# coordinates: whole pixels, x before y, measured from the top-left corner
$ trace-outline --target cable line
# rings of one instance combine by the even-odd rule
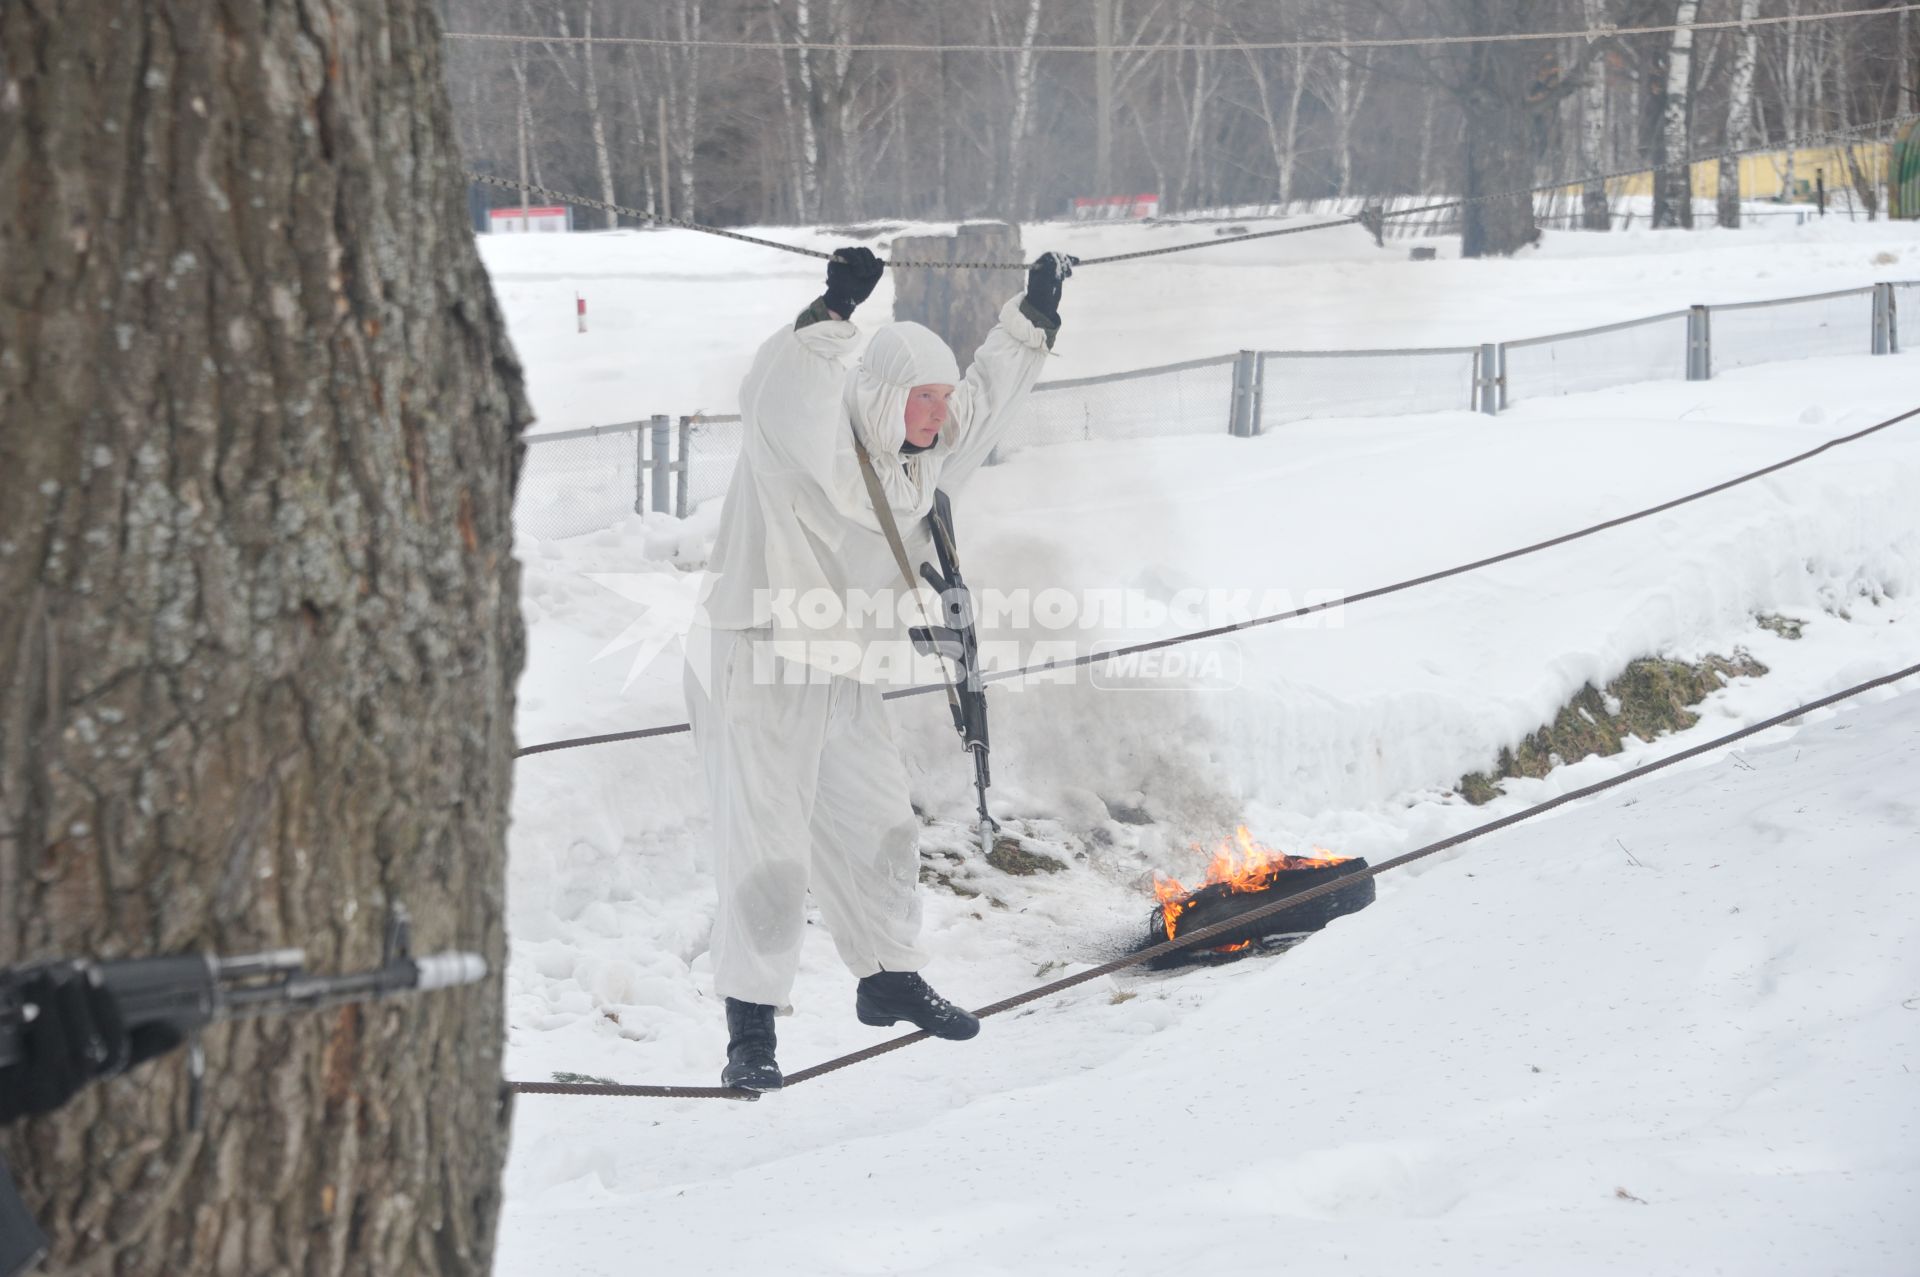
[[[726,50],[856,52],[868,53],[1161,54],[1407,48],[1577,40],[1589,42],[1635,36],[1699,32],[1894,16],[1920,9],[1920,2],[1822,13],[1701,21],[1683,24],[1627,26],[1603,24],[1572,30],[1388,37],[1351,37],[1273,41],[1175,42],[1152,44],[950,44],[743,40],[708,40],[662,37],[559,35],[465,31],[444,33],[445,39],[489,43],[563,45],[595,45]]]
[[[1863,693],[1920,674],[1920,663],[1858,684],[1732,732],[1443,839],[1199,929],[979,1008],[972,1014],[981,1019],[1009,1011],[1100,978],[1199,945],[1251,923],[1522,822],[1558,808],[1645,777]],[[511,1082],[504,1085],[515,1093],[618,1097],[756,1099],[757,1092],[721,1087]],[[929,1033],[918,1031],[831,1059],[785,1077],[788,1088],[866,1061],[927,1039]]]
[[[1643,165],[1561,179],[1495,193],[1449,199],[1398,209],[1373,208],[1316,222],[1079,260],[1079,267],[1110,264],[1328,229],[1345,225],[1384,226],[1385,222],[1624,178],[1642,173],[1773,152],[1788,147],[1800,149],[1826,142],[1856,139],[1863,134],[1920,120],[1920,112],[1891,116],[1861,124],[1737,149],[1698,153],[1656,169]],[[523,206],[532,195],[595,210],[612,212],[649,223],[703,233],[810,258],[830,260],[833,254],[740,232],[511,179],[468,170],[469,181],[521,192]],[[885,263],[894,268],[993,270],[1027,270],[1025,263],[895,260]]]
[[[1239,632],[1386,596],[1537,553],[1663,513],[1778,472],[1919,417],[1920,406],[1847,435],[1832,438],[1815,447],[1700,490],[1658,504],[1532,544],[1343,597],[1209,629],[1144,642],[1127,647],[988,674],[983,680],[992,683],[1082,666]],[[691,730],[686,722],[633,731],[567,739],[524,747],[516,752],[517,757],[586,746],[678,734]],[[889,700],[940,692],[939,684],[895,689],[883,695]]]

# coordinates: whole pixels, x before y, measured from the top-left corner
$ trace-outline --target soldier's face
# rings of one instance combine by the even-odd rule
[[[935,442],[948,417],[949,401],[954,390],[953,385],[927,384],[913,387],[909,392],[905,412],[906,442],[917,448],[927,448]]]

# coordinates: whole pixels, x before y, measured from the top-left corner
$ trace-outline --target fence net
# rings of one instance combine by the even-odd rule
[[[1028,447],[1087,440],[1120,440],[1154,436],[1225,433],[1228,429],[1233,388],[1233,355],[1111,376],[1039,384],[997,452],[1003,456]]]
[[[1712,370],[1715,374],[1760,363],[1831,355],[1870,354],[1872,333],[1872,289],[1865,288],[1799,298],[1710,308],[1710,333]]]
[[[1688,312],[1681,311],[1622,324],[1508,343],[1505,349],[1505,403],[1526,399],[1581,393],[1624,384],[1665,379],[1685,379]]]
[[[1261,352],[1260,428],[1264,432],[1291,421],[1317,417],[1374,416],[1472,409],[1477,350],[1473,348],[1435,349],[1339,353],[1317,352]]]
[[[681,487],[676,500],[676,512],[683,516],[691,513],[706,501],[725,497],[744,439],[744,425],[738,415],[688,419],[681,434],[681,469],[678,477]]]
[[[639,446],[646,433],[642,423],[630,423],[580,432],[562,432],[553,437],[529,436],[514,507],[514,524],[516,531],[545,539],[579,535],[615,525],[634,510],[639,491]]]
[[[1901,281],[1893,284],[1896,352],[1920,352],[1920,281]]]

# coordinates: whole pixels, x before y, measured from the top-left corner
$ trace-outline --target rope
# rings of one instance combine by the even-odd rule
[[[1540,552],[1645,519],[1759,479],[1920,416],[1919,407],[1850,434],[1833,438],[1811,449],[1684,496],[1523,547],[1336,599],[1209,629],[1144,642],[1116,650],[1078,656],[986,675],[984,681],[992,683],[1133,655],[1308,616],[1315,613],[1383,597]],[[520,749],[518,756],[596,744],[675,734],[689,730],[689,724],[681,723],[631,732],[562,740]],[[942,690],[935,685],[889,690],[884,699],[898,699]]]
[[[1907,4],[1821,13],[1626,27],[1604,24],[1574,30],[1392,37],[1362,37],[1219,43],[1176,42],[1156,44],[1037,44],[1028,45],[816,42],[811,41],[705,40],[664,37],[543,35],[485,32],[446,32],[446,39],[496,43],[526,43],[550,45],[596,45],[734,50],[905,53],[1125,54],[1208,53],[1405,48],[1575,40],[1588,41],[1695,31],[1712,31],[1861,18],[1888,17],[1920,9],[1920,4]]]
[[[1580,788],[1401,855],[1166,941],[990,1004],[972,1013],[982,1019],[1018,1008],[1088,982],[1197,945],[1261,919],[1494,833],[1558,808],[1645,777],[1863,693],[1920,674],[1920,663],[1861,683],[1706,742]],[[508,1088],[517,1092],[580,1095],[667,1095],[672,1097],[750,1099],[756,1094],[724,1088],[640,1087],[508,1082]],[[788,1076],[785,1080],[789,1087],[862,1063],[928,1038],[930,1034],[919,1031],[826,1061]]]
[[[1353,224],[1364,226],[1520,197],[1541,194],[1597,182],[1604,183],[1650,171],[1648,166],[1643,165],[1543,183],[1526,188],[1446,200],[1395,210],[1371,209],[1318,222],[1079,260],[1078,266],[1109,264],[1304,233]],[[822,260],[831,260],[832,254],[675,217],[468,170],[470,181],[522,192],[523,206],[530,195],[625,216],[658,225],[675,227]],[[1700,163],[1772,152],[1787,146],[1803,148],[1920,120],[1920,113],[1906,113],[1857,125],[1731,150],[1697,154],[1662,167],[1669,170]],[[894,268],[977,270],[1027,270],[1025,263],[892,260],[884,264]]]

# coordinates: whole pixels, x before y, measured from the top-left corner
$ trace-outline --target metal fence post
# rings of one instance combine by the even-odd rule
[[[679,420],[677,454],[672,467],[676,475],[674,506],[674,513],[677,518],[684,519],[688,516],[689,486],[690,433],[693,417],[683,415]]]
[[[1230,407],[1229,432],[1233,437],[1251,437],[1254,432],[1257,389],[1256,352],[1241,350],[1236,356],[1233,375],[1232,396]]]
[[[1501,404],[1500,382],[1501,348],[1497,343],[1485,343],[1480,346],[1475,365],[1475,407],[1484,414],[1495,415],[1499,412]]]
[[[1250,404],[1247,424],[1249,437],[1258,437],[1263,431],[1264,378],[1267,361],[1265,352],[1254,354],[1251,376],[1251,387]]]
[[[1711,337],[1711,309],[1704,305],[1695,305],[1689,308],[1687,328],[1687,356],[1686,361],[1687,381],[1709,381],[1712,376]]]
[[[635,496],[633,504],[633,513],[645,515],[647,507],[647,479],[648,467],[647,450],[648,430],[639,427],[639,423],[635,423]]]
[[[1498,405],[1500,411],[1505,412],[1509,406],[1508,369],[1508,348],[1504,342],[1498,346],[1497,355]]]
[[[1893,313],[1894,305],[1892,284],[1877,283],[1873,285],[1872,302],[1872,339],[1871,354],[1882,355],[1895,353],[1893,330]]]
[[[670,441],[670,418],[665,414],[656,414],[651,418],[652,454],[651,462],[652,476],[652,511],[667,514],[671,509],[669,486],[670,461],[669,457]]]

